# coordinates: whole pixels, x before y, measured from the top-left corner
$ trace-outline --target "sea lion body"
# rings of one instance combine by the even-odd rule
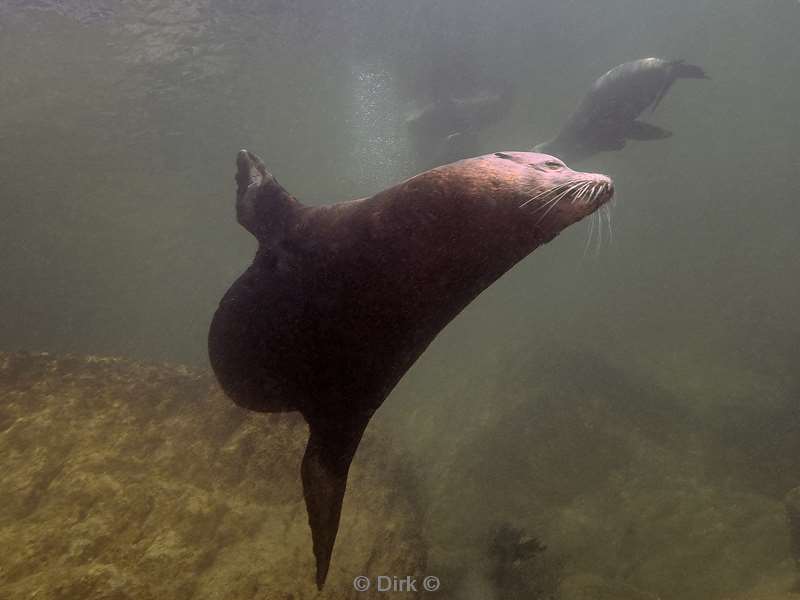
[[[656,58],[646,58],[618,65],[596,80],[589,91],[554,139],[536,146],[534,151],[550,153],[568,161],[582,160],[598,152],[622,149],[628,140],[654,140],[670,137],[672,132],[637,119],[646,109],[654,111],[677,79],[682,78],[709,79],[700,67],[680,61],[672,61]]]
[[[224,296],[209,328],[210,362],[224,390],[237,403],[249,409],[266,412],[299,410],[309,423],[311,436],[303,463],[303,481],[318,568],[318,586],[324,582],[336,533],[349,465],[370,417],[440,330],[489,285],[529,253],[609,200],[613,192],[612,182],[603,175],[575,173],[553,157],[521,152],[495,153],[429,170],[368,198],[319,207],[305,207],[280,187],[256,156],[243,150],[239,157],[237,208],[240,223],[259,239],[259,249],[252,264]]]

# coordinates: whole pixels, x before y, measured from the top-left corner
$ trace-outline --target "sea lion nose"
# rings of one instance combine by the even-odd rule
[[[599,185],[600,191],[600,195],[605,199],[609,199],[613,197],[615,191],[614,184],[613,180],[605,175],[599,174],[593,174],[593,178]]]

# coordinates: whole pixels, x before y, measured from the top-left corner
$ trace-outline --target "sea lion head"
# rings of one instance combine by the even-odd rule
[[[611,200],[614,194],[614,185],[612,179],[603,174],[582,172],[570,169],[562,160],[555,156],[541,153],[496,153],[506,156],[511,155],[511,160],[522,162],[529,168],[528,176],[532,183],[531,195],[520,204],[520,208],[543,224],[548,219],[561,230],[591,214]]]
[[[460,176],[497,212],[502,215],[502,221],[508,235],[522,236],[529,239],[534,236],[538,242],[548,241],[566,228],[594,212],[612,199],[614,192],[614,182],[606,175],[571,170],[560,158],[546,154],[526,152],[497,152],[451,165],[461,171],[460,164],[468,164],[469,177]]]

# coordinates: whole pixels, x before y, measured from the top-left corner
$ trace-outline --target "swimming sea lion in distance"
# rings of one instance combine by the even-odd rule
[[[414,135],[425,137],[444,137],[455,133],[478,130],[497,122],[506,115],[511,107],[513,98],[513,88],[508,85],[499,91],[486,91],[463,97],[450,97],[430,103],[407,118],[406,122],[410,132]]]
[[[240,406],[263,412],[300,411],[310,426],[310,437],[302,464],[301,473],[317,568],[316,583],[321,589],[327,574],[338,526],[349,466],[368,421],[400,379],[441,330],[482,291],[533,250],[610,201],[614,183],[604,175],[574,172],[553,156],[522,152],[497,152],[432,169],[367,198],[318,207],[305,206],[284,190],[255,154],[243,149],[237,156],[237,221],[258,239],[259,245],[254,261],[224,295],[211,323],[208,342],[211,365],[224,391]]]
[[[462,159],[480,153],[479,132],[503,119],[511,109],[514,97],[513,88],[510,84],[499,85],[499,90],[477,92],[471,95],[459,97],[446,97],[430,103],[407,118],[406,122],[411,140],[418,167],[425,169]]]
[[[682,78],[709,79],[701,67],[678,60],[669,61],[657,58],[646,58],[618,65],[596,80],[587,94],[555,138],[536,146],[533,151],[549,153],[568,161],[578,161],[602,151],[621,150],[628,140],[655,140],[670,137],[672,132],[637,119],[646,109],[655,110],[676,80]]]

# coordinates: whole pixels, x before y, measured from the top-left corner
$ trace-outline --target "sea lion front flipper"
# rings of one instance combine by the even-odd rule
[[[641,121],[635,120],[630,123],[630,125],[626,133],[626,138],[639,141],[648,141],[667,138],[672,136],[672,132],[663,128]]]
[[[675,78],[670,73],[654,99],[652,104],[650,108],[650,113],[653,114],[663,99],[671,88],[675,81]]]
[[[237,169],[235,180],[237,184],[236,205],[237,221],[263,244],[270,244],[286,230],[287,226],[296,216],[298,210],[302,205],[278,183],[274,176],[267,171],[261,158],[246,149],[238,151],[236,163]]]
[[[261,158],[246,149],[243,149],[238,152],[236,161],[237,171],[235,178],[237,185],[237,201],[241,201],[250,186],[260,186],[269,175]]]
[[[310,436],[301,467],[302,482],[309,522],[312,534],[313,550],[316,560],[316,585],[321,590],[326,578],[339,525],[340,517],[350,464],[372,413],[362,413],[348,418],[343,421],[309,418]]]

